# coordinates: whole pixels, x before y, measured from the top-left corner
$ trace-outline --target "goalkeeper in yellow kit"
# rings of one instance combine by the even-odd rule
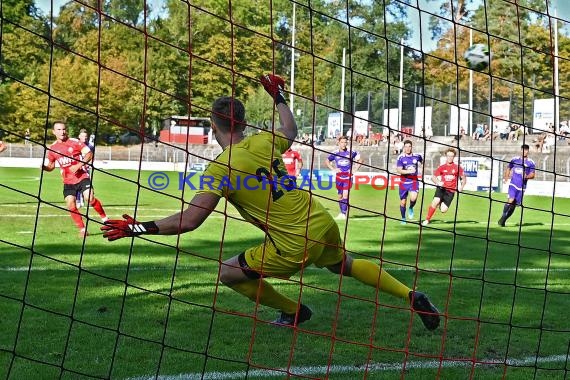
[[[269,277],[288,278],[311,264],[326,268],[331,272],[348,276],[411,303],[427,329],[432,330],[439,326],[440,319],[438,310],[433,306],[425,294],[412,290],[394,278],[372,261],[353,258],[345,252],[338,227],[332,217],[316,198],[308,191],[296,188],[293,177],[288,177],[281,156],[291,145],[297,134],[297,126],[283,96],[284,82],[279,76],[266,75],[261,78],[261,83],[274,100],[280,119],[280,128],[273,132],[263,132],[247,138],[242,135],[246,126],[244,105],[238,100],[230,97],[221,97],[214,102],[211,110],[212,129],[217,141],[224,150],[208,167],[202,176],[211,180],[194,197],[185,211],[157,221],[139,222],[125,214],[123,220],[108,220],[101,229],[110,241],[125,237],[147,234],[176,235],[191,231],[199,227],[215,209],[222,196],[237,209],[245,220],[255,225],[265,232],[265,238],[262,243],[223,262],[220,269],[220,279],[224,284],[255,302],[280,310],[281,314],[273,323],[294,326],[310,319],[313,313],[309,307],[279,293],[265,278]]]

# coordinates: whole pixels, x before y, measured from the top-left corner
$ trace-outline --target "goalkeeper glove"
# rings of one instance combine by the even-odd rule
[[[280,77],[272,74],[263,75],[260,79],[262,84],[264,88],[274,99],[276,105],[281,103],[286,104],[284,93],[285,84],[284,80]]]
[[[104,232],[103,237],[108,239],[110,242],[121,238],[137,236],[144,234],[157,234],[159,230],[154,221],[146,222],[137,222],[130,216],[124,213],[123,220],[107,220],[101,228]]]

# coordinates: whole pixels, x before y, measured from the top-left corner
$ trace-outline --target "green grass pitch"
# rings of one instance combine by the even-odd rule
[[[569,372],[568,358],[570,323],[565,313],[570,309],[570,215],[570,199],[526,196],[523,216],[519,207],[504,229],[497,226],[505,194],[462,193],[445,216],[438,211],[428,229],[417,225],[434,193],[429,188],[417,199],[416,220],[400,226],[398,191],[379,191],[365,186],[351,193],[351,215],[347,225],[338,222],[352,255],[377,261],[398,279],[425,292],[446,316],[439,330],[428,332],[402,301],[376,291],[349,278],[340,279],[327,271],[311,268],[290,281],[272,280],[279,290],[312,306],[313,318],[297,330],[269,325],[278,313],[243,298],[218,282],[219,263],[261,241],[263,233],[241,221],[235,210],[221,201],[219,209],[199,230],[178,237],[153,236],[143,239],[123,239],[109,244],[101,235],[98,215],[90,210],[89,237],[81,240],[63,204],[61,179],[57,173],[45,173],[32,169],[0,168],[0,379],[87,379],[92,378],[139,379],[170,375],[182,378],[255,378],[274,379],[291,378],[370,379],[400,378],[421,379],[565,378]],[[194,191],[177,189],[178,174],[169,172],[171,186],[161,193],[147,189],[150,172],[118,171],[94,172],[94,189],[110,217],[136,213],[138,220],[160,219],[184,208]],[[336,190],[316,191],[333,215],[337,215]]]

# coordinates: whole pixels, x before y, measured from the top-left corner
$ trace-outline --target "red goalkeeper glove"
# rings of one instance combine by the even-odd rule
[[[284,93],[285,84],[284,80],[280,77],[272,74],[263,75],[260,79],[262,84],[264,88],[274,99],[276,105],[281,103],[286,104]]]
[[[108,239],[110,242],[121,238],[136,236],[144,234],[157,234],[159,230],[154,221],[146,222],[137,222],[130,216],[124,213],[123,220],[107,220],[101,228],[104,232],[103,237]]]

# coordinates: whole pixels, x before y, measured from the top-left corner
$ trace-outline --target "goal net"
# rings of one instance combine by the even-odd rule
[[[11,379],[280,379],[429,378],[524,379],[569,377],[570,325],[565,315],[570,306],[570,212],[570,105],[567,85],[570,73],[570,7],[563,0],[415,0],[411,1],[241,0],[0,0],[0,355],[0,377]],[[86,132],[94,160],[86,163],[95,194],[112,220],[126,213],[142,221],[158,220],[185,210],[204,182],[199,176],[221,152],[210,123],[212,101],[221,96],[234,96],[245,103],[248,137],[278,126],[279,116],[258,78],[268,72],[285,78],[287,102],[300,129],[293,147],[299,154],[297,185],[317,198],[337,220],[346,250],[353,258],[371,261],[413,290],[425,292],[440,311],[441,324],[428,332],[409,303],[351,279],[311,265],[290,278],[267,278],[277,291],[312,308],[312,318],[291,328],[271,324],[280,312],[243,296],[221,283],[222,262],[263,242],[268,235],[243,219],[238,210],[224,199],[199,229],[179,236],[147,235],[110,242],[102,237],[101,220],[93,204],[64,202],[61,176],[40,169],[53,150],[55,120],[65,122],[70,138]],[[352,178],[346,213],[335,184],[335,173],[328,165],[342,135],[347,138]],[[451,149],[464,176],[448,200],[436,190],[446,176],[438,171]],[[401,195],[402,161],[410,144],[418,167],[417,192]],[[487,64],[470,70],[468,49],[477,44],[491,53]],[[80,236],[69,215],[76,206],[90,236]],[[524,177],[524,186],[515,182],[516,175]],[[528,144],[528,159],[520,158]]]

